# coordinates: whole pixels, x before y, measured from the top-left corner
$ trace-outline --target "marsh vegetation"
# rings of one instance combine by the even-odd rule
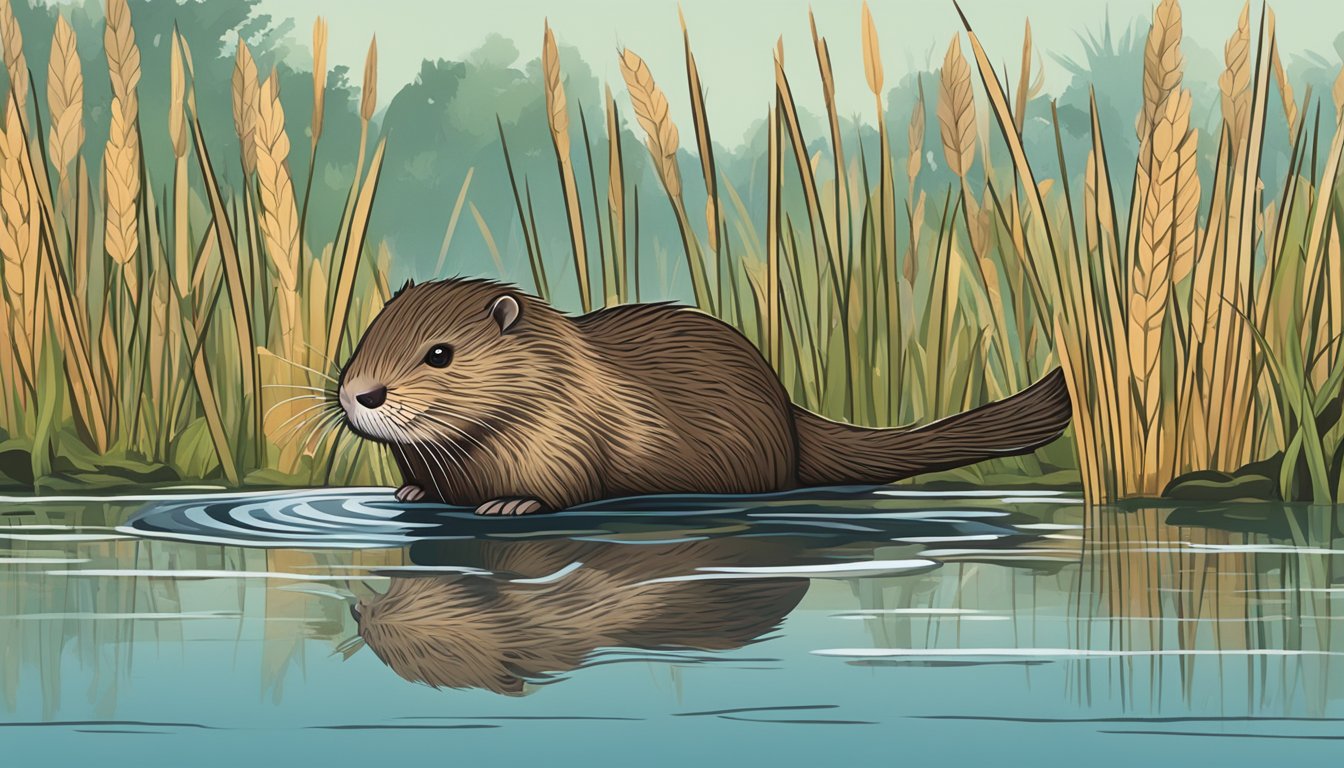
[[[1340,245],[1343,81],[1330,64],[1323,89],[1294,84],[1277,44],[1272,10],[1229,15],[1222,73],[1207,121],[1195,101],[1215,84],[1187,81],[1179,3],[1163,0],[1147,29],[1116,43],[1107,29],[1061,101],[1044,95],[1039,51],[1027,26],[1018,69],[998,75],[970,20],[952,34],[938,70],[889,84],[873,14],[865,7],[859,30],[833,30],[810,18],[812,51],[774,51],[775,88],[755,142],[732,152],[715,143],[704,94],[709,80],[696,66],[692,20],[683,20],[684,72],[654,72],[636,50],[618,52],[620,78],[596,98],[590,72],[556,43],[563,30],[541,29],[540,68],[496,91],[533,94],[533,111],[503,99],[466,173],[448,173],[442,159],[405,160],[386,122],[431,108],[434,83],[487,69],[484,56],[457,71],[439,61],[380,113],[372,42],[358,89],[326,66],[326,22],[313,24],[311,73],[259,65],[250,48],[274,43],[248,22],[228,55],[159,25],[148,43],[132,17],[149,6],[109,0],[105,19],[74,10],[16,9],[0,1],[0,33],[8,82],[0,157],[0,250],[4,251],[0,418],[2,472],[36,488],[78,484],[112,472],[135,484],[182,478],[239,483],[395,483],[386,456],[339,433],[319,406],[335,369],[401,277],[450,273],[465,229],[490,261],[455,262],[504,276],[525,256],[521,283],[571,310],[672,296],[686,299],[740,327],[763,351],[799,403],[833,417],[878,426],[929,420],[1020,389],[1056,364],[1066,369],[1076,408],[1072,436],[1042,453],[971,470],[963,480],[1006,474],[1081,484],[1090,501],[1159,494],[1178,476],[1263,462],[1282,497],[1332,501],[1341,493],[1344,431],[1344,277]],[[412,186],[428,162],[439,185],[441,246],[422,258],[395,249],[371,222],[382,200]],[[1077,92],[1092,67],[1113,66],[1132,50],[1131,94]],[[874,102],[866,116],[842,118],[834,82],[862,76]],[[864,72],[833,72],[829,39],[862,46]],[[33,29],[52,30],[44,61],[25,57]],[[795,90],[797,61],[816,71],[819,92]],[[693,122],[678,127],[669,116],[669,99],[689,102]],[[102,44],[96,74],[86,55]],[[1134,115],[1114,111],[1134,97]]]

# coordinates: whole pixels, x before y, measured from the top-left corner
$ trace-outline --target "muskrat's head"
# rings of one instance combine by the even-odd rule
[[[554,337],[562,317],[546,305],[507,285],[483,280],[448,280],[407,286],[389,301],[360,341],[340,376],[339,401],[351,429],[369,439],[394,444],[438,443],[477,439],[502,416],[528,411],[525,387],[547,356],[564,346],[543,342]]]
[[[514,657],[503,638],[512,635],[507,615],[501,612],[495,584],[478,577],[417,577],[393,579],[387,594],[357,603],[351,611],[357,622],[359,635],[380,659],[404,679],[438,688],[478,688],[508,695],[523,694],[529,681],[545,679],[544,667],[562,665]]]

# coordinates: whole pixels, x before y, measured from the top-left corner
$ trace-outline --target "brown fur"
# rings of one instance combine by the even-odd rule
[[[665,304],[627,305],[572,318],[509,286],[481,280],[449,280],[407,287],[387,305],[360,342],[340,380],[350,426],[365,436],[391,445],[408,484],[419,486],[429,498],[472,507],[507,498],[537,499],[543,508],[558,509],[601,498],[660,493],[759,493],[810,485],[880,483],[989,458],[1028,452],[1055,439],[1069,423],[1069,399],[1058,372],[1013,398],[914,430],[859,428],[830,421],[792,405],[776,375],[754,347],[737,330],[697,310]],[[348,398],[379,386],[387,386],[386,403],[374,409],[356,408]],[[501,296],[512,297],[521,309],[516,324],[497,321],[490,308]],[[452,363],[441,369],[423,364],[424,353],[440,342],[453,346]]]
[[[754,540],[752,550],[730,538],[674,544],[603,544],[567,541],[508,543],[481,542],[483,563],[496,577],[466,576],[396,577],[385,595],[359,602],[354,609],[361,639],[402,678],[436,687],[479,688],[506,694],[521,694],[526,682],[541,682],[582,666],[595,650],[606,648],[728,650],[750,644],[778,625],[808,589],[806,579],[764,579],[659,581],[664,578],[693,574],[697,568],[741,565],[744,557],[761,557],[762,542]],[[576,562],[583,565],[551,583],[520,583],[514,579],[540,579]]]

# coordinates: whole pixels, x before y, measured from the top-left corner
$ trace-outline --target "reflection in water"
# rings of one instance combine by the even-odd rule
[[[438,687],[479,687],[499,693],[519,694],[527,682],[544,682],[593,660],[594,651],[606,649],[725,651],[745,646],[770,631],[796,606],[808,588],[804,578],[672,580],[707,569],[743,566],[752,562],[777,566],[788,553],[782,545],[737,539],[710,539],[669,544],[626,545],[559,540],[516,543],[484,542],[451,559],[457,565],[475,561],[491,575],[394,576],[386,593],[360,602],[353,609],[360,635],[378,657],[405,679]]]
[[[1214,521],[1225,527],[1205,527],[1188,524],[1205,518],[1182,511],[1142,509],[1123,515],[1094,510],[1088,515],[1078,607],[1081,642],[1124,652],[1111,663],[1114,676],[1108,686],[1095,685],[1095,676],[1079,678],[1079,691],[1085,698],[1107,688],[1120,696],[1126,707],[1157,707],[1177,694],[1186,703],[1199,696],[1240,703],[1247,713],[1286,708],[1319,715],[1326,711],[1328,701],[1344,692],[1344,683],[1334,657],[1344,651],[1333,631],[1336,599],[1342,591],[1333,587],[1332,574],[1341,554],[1337,509],[1285,509],[1248,506]]]
[[[635,519],[603,513],[556,516],[515,528],[477,528],[470,539],[414,538],[368,548],[321,548],[312,530],[304,548],[264,548],[136,538],[106,526],[133,513],[123,506],[0,505],[0,685],[6,713],[50,720],[75,712],[110,719],[141,681],[132,669],[155,669],[169,659],[209,659],[219,675],[255,678],[252,691],[278,704],[322,680],[328,690],[358,690],[353,674],[369,651],[406,681],[516,695],[536,683],[601,676],[597,668],[617,660],[626,686],[648,686],[648,677],[628,678],[647,663],[675,670],[700,667],[752,645],[751,655],[771,658],[757,673],[760,685],[811,669],[864,668],[897,689],[904,675],[924,670],[967,688],[958,705],[925,715],[978,716],[977,678],[949,677],[966,665],[1021,675],[996,681],[1052,703],[1068,701],[1086,708],[1078,717],[1189,715],[1336,717],[1344,685],[1335,606],[1344,590],[1336,581],[1343,535],[1337,510],[1247,506],[1221,509],[1091,509],[1050,500],[884,498],[858,509],[821,503]],[[403,523],[384,515],[377,530],[382,536]],[[358,541],[359,531],[346,526],[342,546]]]

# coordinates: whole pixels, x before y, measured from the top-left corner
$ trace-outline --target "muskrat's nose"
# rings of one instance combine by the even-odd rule
[[[357,402],[366,408],[372,409],[377,408],[385,402],[387,393],[387,389],[384,385],[355,396]]]

